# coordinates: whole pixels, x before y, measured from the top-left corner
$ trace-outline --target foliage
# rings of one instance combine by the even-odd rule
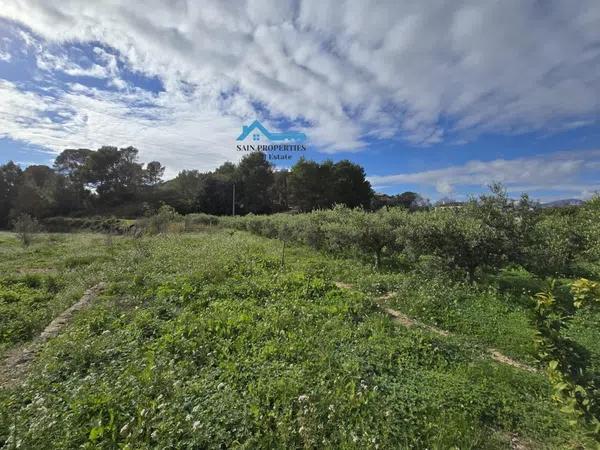
[[[32,243],[33,235],[40,232],[40,226],[37,219],[33,218],[27,214],[20,214],[15,220],[13,225],[15,233],[20,241],[24,246],[28,246]]]
[[[83,290],[101,280],[109,283],[110,290],[42,349],[25,385],[0,390],[0,445],[9,448],[231,448],[503,448],[522,444],[532,448],[592,448],[597,425],[600,372],[598,297],[600,286],[596,276],[576,280],[562,279],[537,296],[546,275],[571,276],[586,267],[591,274],[598,273],[598,199],[571,210],[538,210],[525,197],[515,204],[498,185],[490,193],[456,208],[382,208],[374,212],[342,205],[306,213],[218,217],[200,213],[181,216],[173,206],[148,204],[148,216],[136,222],[117,219],[55,218],[46,222],[59,227],[106,230],[113,225],[138,232],[113,237],[117,245],[106,246],[101,235],[44,235],[25,249],[11,235],[0,233],[0,272],[16,274],[0,278],[0,353],[34,337],[54,316],[78,299]],[[226,164],[208,176],[189,177],[206,189],[205,180],[242,183],[235,164]],[[490,359],[490,347],[529,365],[542,364],[547,371],[532,373]],[[395,323],[377,307],[382,302],[427,325],[406,327]],[[337,280],[354,284],[350,290],[336,287]],[[78,168],[78,151],[66,166]],[[240,184],[239,209],[247,204]],[[441,335],[426,326],[434,326],[449,332]],[[280,188],[286,188],[286,175],[279,178]],[[249,167],[244,183],[254,180]]]
[[[218,226],[220,222],[219,217],[207,214],[199,213],[194,214],[190,214],[185,216],[185,231],[197,231],[201,230],[206,227],[213,227]]]
[[[429,201],[418,194],[419,193],[408,191],[395,195],[390,195],[378,193],[375,193],[372,200],[371,207],[375,211],[384,207],[400,207],[411,210],[424,209],[430,207]]]
[[[54,233],[64,233],[81,231],[96,232],[114,234],[125,234],[131,231],[132,223],[133,222],[113,217],[92,217],[80,218],[58,217],[52,217],[42,221],[44,228],[48,231]]]
[[[271,212],[273,203],[272,196],[272,188],[274,181],[273,167],[267,160],[264,154],[260,152],[252,152],[241,160],[235,170],[236,196],[236,200],[239,204],[240,208],[239,212],[249,212],[262,214]]]
[[[40,254],[46,255],[45,265],[66,267],[72,248],[82,248],[81,265],[69,258],[64,288],[81,277],[92,283],[94,278],[110,282],[109,290],[41,351],[25,385],[0,391],[0,446],[27,448],[380,448],[508,448],[512,435],[533,448],[590,447],[580,425],[569,427],[566,419],[550,406],[548,382],[543,376],[496,364],[475,343],[460,336],[460,314],[479,308],[479,315],[491,318],[484,326],[494,328],[493,317],[510,318],[510,308],[492,309],[508,299],[466,283],[456,284],[449,279],[423,278],[421,274],[375,273],[356,260],[331,258],[301,246],[289,245],[285,268],[279,263],[280,243],[239,232],[218,231],[211,233],[154,236],[137,239],[120,237],[113,254],[107,255],[101,237],[81,234],[55,237],[59,242],[37,242],[37,260],[15,245],[0,263],[3,270],[40,264]],[[439,306],[450,303],[439,315],[453,317],[455,336],[442,337],[417,329],[397,326],[378,310],[371,294],[336,288],[334,279],[360,280],[366,293],[398,285],[407,301],[418,295],[425,307],[429,299]],[[276,230],[285,230],[287,222],[281,219]],[[510,333],[504,333],[504,344],[510,346]],[[135,247],[143,244],[143,256]]]
[[[594,282],[584,279],[579,279],[572,283],[570,287],[572,298],[569,302],[558,300],[553,292],[554,284],[546,291],[535,294],[535,321],[538,331],[537,343],[541,360],[547,364],[546,370],[553,389],[552,399],[560,405],[560,410],[569,416],[571,425],[576,425],[578,421],[582,419],[589,423],[593,433],[600,444],[600,406],[597,399],[594,395],[598,390],[593,377],[585,370],[587,365],[586,356],[574,341],[564,335],[565,331],[572,319],[574,309],[599,306],[600,302],[600,283]]]
[[[18,166],[11,161],[4,165],[0,166],[0,228],[6,228],[9,224],[9,217],[16,204],[16,198],[21,177],[22,177],[22,171],[19,166]]]
[[[104,246],[104,236],[79,233],[70,235],[52,235],[42,234],[27,248],[18,245],[14,237],[0,232],[0,355],[7,348],[35,337],[51,320],[80,298],[85,290],[98,282],[101,270],[114,266],[118,252],[130,247],[129,241],[119,236],[115,236],[115,256]]]
[[[576,216],[548,215],[539,220],[533,227],[530,245],[526,249],[527,254],[524,261],[527,266],[544,275],[553,276],[567,275],[571,273],[575,261],[587,248],[586,241],[583,235],[583,231],[579,224]]]
[[[461,210],[443,209],[436,209],[430,212],[419,212],[410,216],[397,238],[407,255],[413,259],[426,255],[433,255],[439,257],[448,268],[465,269],[472,279],[476,269],[480,267],[497,268],[507,261],[506,257],[501,248],[497,247],[494,238],[496,234],[494,228],[484,223],[479,219],[468,214]]]
[[[30,276],[8,277],[0,280],[0,351],[9,345],[31,339],[40,328],[41,324],[47,322],[52,311],[48,307],[57,291],[58,285],[55,278],[36,275],[28,275]]]
[[[174,208],[168,205],[162,205],[155,214],[153,214],[148,217],[142,219],[138,219],[136,223],[137,228],[150,235],[155,235],[172,231],[183,231],[184,227],[182,224],[184,220],[182,216],[177,213]]]
[[[291,168],[289,175],[289,204],[293,209],[306,212],[318,209],[329,208],[336,204],[343,204],[351,208],[356,207],[366,207],[370,205],[373,194],[363,168],[347,160],[336,163],[328,160],[320,164],[314,161],[309,161],[302,158]]]
[[[463,207],[426,209],[410,212],[403,208],[383,208],[373,213],[340,205],[331,210],[318,210],[303,214],[276,214],[268,216],[249,215],[245,217],[224,218],[219,222],[224,226],[248,231],[267,237],[279,237],[284,223],[287,239],[336,254],[356,254],[375,261],[375,267],[380,267],[383,258],[394,264],[403,259],[416,265],[425,258],[435,257],[447,270],[465,272],[472,281],[477,273],[518,265],[540,276],[577,273],[577,262],[585,258],[589,261],[597,261],[600,257],[597,252],[599,236],[597,224],[600,220],[600,209],[584,208],[567,217],[559,211],[541,212],[534,207],[525,195],[519,202],[512,202],[500,186],[492,186],[492,193],[473,200]]]
[[[253,152],[244,156],[238,164],[227,162],[211,172],[202,173],[196,170],[181,171],[174,179],[163,182],[165,168],[158,160],[145,164],[138,162],[138,150],[133,147],[120,148],[104,146],[95,151],[88,149],[66,149],[56,158],[52,168],[40,165],[30,166],[23,170],[12,161],[0,167],[0,228],[8,226],[8,217],[25,213],[43,219],[59,216],[112,215],[129,218],[140,217],[146,206],[155,209],[166,203],[180,214],[202,213],[222,215],[239,214],[266,214],[278,211],[299,210],[308,211],[318,208],[328,208],[336,204],[369,207],[373,194],[363,168],[347,160],[338,162],[326,161],[321,164],[301,159],[289,170],[276,171],[263,152]]]

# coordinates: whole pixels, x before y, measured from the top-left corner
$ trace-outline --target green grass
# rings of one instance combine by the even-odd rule
[[[521,296],[493,286],[472,286],[417,274],[376,274],[360,262],[324,256],[301,246],[290,246],[281,268],[281,243],[239,232],[217,231],[203,234],[162,236],[142,239],[118,238],[110,247],[101,235],[41,236],[31,248],[23,249],[10,234],[0,234],[1,268],[4,281],[36,269],[50,270],[41,277],[55,277],[58,288],[22,287],[23,315],[32,310],[30,297],[45,296],[39,303],[48,314],[34,320],[39,330],[59,308],[70,305],[85,288],[103,279],[111,285],[90,310],[82,311],[65,331],[43,347],[25,385],[0,391],[0,447],[13,448],[261,448],[509,448],[512,435],[531,448],[571,448],[591,444],[580,425],[571,427],[552,401],[549,384],[542,373],[532,374],[491,361],[482,350],[487,344],[530,362],[533,358],[528,306]],[[381,291],[397,291],[392,304],[425,321],[455,332],[447,338],[395,325],[372,301]],[[573,329],[583,345],[596,345],[586,322]],[[354,283],[356,290],[342,290],[333,285],[336,280]]]
[[[28,247],[21,246],[13,234],[0,232],[0,356],[9,348],[33,338],[57,315],[80,298],[85,290],[104,278],[104,270],[112,265],[117,254],[132,245],[129,240],[117,237],[111,245],[102,235],[84,234],[65,235],[57,234],[36,236],[32,245]]]

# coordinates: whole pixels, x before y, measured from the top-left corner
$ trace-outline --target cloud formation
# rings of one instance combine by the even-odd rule
[[[3,134],[55,150],[73,144],[114,142],[114,138],[134,143],[150,154],[158,152],[158,145],[176,146],[182,157],[173,158],[174,169],[186,167],[186,155],[209,143],[217,162],[231,157],[231,133],[248,118],[283,119],[299,125],[323,152],[364,150],[373,139],[398,139],[419,146],[472,138],[487,132],[516,133],[568,129],[597,121],[600,110],[600,4],[595,0],[577,0],[577,7],[571,2],[540,2],[535,0],[418,2],[343,0],[330,3],[318,0],[172,1],[149,0],[143,3],[98,1],[6,0],[0,10],[0,16],[30,29],[22,34],[35,53],[38,68],[43,72],[104,79],[116,91],[60,84],[51,100],[23,85],[2,83],[2,95],[26,105],[20,113],[1,105]],[[165,90],[159,94],[131,85],[120,73],[119,62],[129,70],[160,79]],[[95,63],[83,66],[68,53],[56,54],[52,49],[99,42]],[[0,53],[0,58],[11,58],[9,53]],[[8,124],[17,115],[21,120]],[[29,131],[19,126],[27,122]]]
[[[452,195],[457,187],[485,187],[493,182],[502,182],[511,193],[545,191],[557,191],[568,192],[575,197],[587,197],[600,188],[600,180],[596,178],[592,183],[585,183],[581,181],[586,175],[597,174],[600,167],[600,148],[592,150],[561,152],[525,158],[507,159],[499,159],[488,161],[473,160],[461,165],[434,170],[412,173],[370,177],[370,181],[376,186],[388,186],[410,184],[433,187],[441,195]]]

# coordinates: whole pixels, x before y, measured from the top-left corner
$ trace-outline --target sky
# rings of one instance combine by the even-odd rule
[[[167,168],[167,178],[185,169],[211,170],[226,161],[237,161],[244,155],[235,148],[242,126],[258,120],[272,131],[302,131],[308,136],[306,157],[320,161],[349,159],[362,165],[376,191],[392,194],[412,189],[433,200],[449,197],[460,200],[484,191],[490,182],[502,182],[513,196],[527,191],[534,199],[587,198],[600,189],[600,3],[596,0],[424,0],[420,1],[308,0],[163,0],[129,1],[107,0],[3,0],[0,9],[0,164],[12,160],[22,165],[49,164],[65,148],[98,148],[105,145],[138,147],[141,161],[160,160]],[[295,160],[279,164],[288,168]]]

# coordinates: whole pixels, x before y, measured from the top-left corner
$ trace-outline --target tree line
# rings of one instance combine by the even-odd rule
[[[8,227],[15,218],[24,214],[41,219],[58,216],[114,215],[120,217],[139,217],[157,210],[163,203],[172,206],[180,215],[201,212],[214,215],[231,215],[234,208],[237,214],[266,214],[293,210],[303,212],[329,208],[336,204],[369,209],[377,209],[383,206],[405,206],[418,205],[423,201],[416,193],[408,192],[394,196],[374,193],[362,167],[347,160],[335,163],[329,160],[320,163],[302,158],[289,170],[277,170],[261,152],[248,153],[238,164],[226,162],[213,171],[184,170],[171,180],[163,181],[165,168],[159,161],[153,161],[146,164],[139,162],[139,151],[133,147],[122,148],[103,146],[97,150],[83,149],[68,149],[59,154],[51,167],[43,165],[32,165],[23,169],[12,161],[0,166],[0,227]]]
[[[429,273],[436,272],[465,274],[472,280],[477,271],[495,271],[507,267],[521,267],[540,276],[591,276],[587,261],[598,261],[600,254],[600,197],[596,196],[579,207],[567,208],[540,208],[524,194],[519,201],[512,200],[500,184],[492,184],[490,193],[471,199],[459,208],[425,208],[412,212],[402,208],[382,208],[374,212],[342,206],[295,215],[277,214],[266,216],[222,217],[217,220],[220,225],[286,241],[295,241],[317,249],[344,256],[358,256],[372,260],[377,269],[385,259],[389,264],[422,269]]]

